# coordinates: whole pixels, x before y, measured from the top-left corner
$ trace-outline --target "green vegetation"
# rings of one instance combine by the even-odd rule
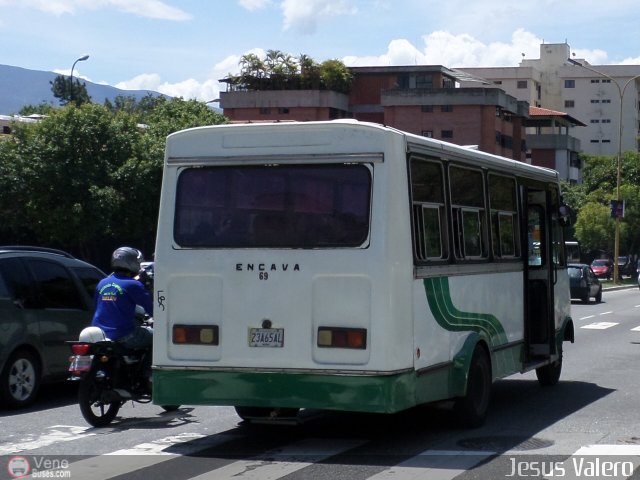
[[[253,53],[244,55],[241,59],[239,65],[241,70],[239,75],[230,74],[223,81],[230,85],[231,90],[243,90],[247,91],[260,90],[291,90],[312,89],[331,90],[348,94],[354,77],[344,63],[334,59],[318,63],[307,55],[302,54],[297,59],[290,55],[277,50],[268,50],[264,59]]]
[[[14,123],[12,137],[0,142],[0,244],[15,243],[41,245],[65,249],[99,265],[109,258],[110,250],[122,244],[130,244],[143,249],[148,256],[153,252],[166,136],[174,131],[197,126],[226,123],[226,119],[203,103],[179,98],[149,97],[139,102],[129,98],[117,98],[114,104],[100,105],[87,102],[78,106],[74,103],[48,110],[44,119],[36,123]]]
[[[596,251],[606,252],[612,257],[614,250],[615,219],[611,217],[610,201],[616,199],[617,171],[617,157],[608,157],[583,155],[583,183],[579,185],[563,184],[563,194],[565,201],[574,211],[573,235],[581,244],[583,252]],[[626,201],[625,216],[620,221],[620,255],[636,254],[640,252],[640,154],[626,151],[621,161],[621,178],[620,197]]]

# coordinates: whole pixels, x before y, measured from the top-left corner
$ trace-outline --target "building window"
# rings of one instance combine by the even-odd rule
[[[493,82],[494,84],[498,85],[502,85],[503,82],[501,80],[497,80]]]
[[[409,87],[409,76],[407,75],[399,75],[397,78],[397,87],[401,89],[408,89]]]
[[[575,88],[575,80],[573,79],[566,79],[564,83],[564,87],[567,88]]]
[[[497,131],[495,133],[495,140],[497,145],[501,145],[502,141],[502,136],[501,132]]]
[[[421,133],[423,137],[433,138],[433,131],[431,130],[423,130]]]
[[[602,81],[601,79],[602,83],[611,83],[611,79],[602,79]]]
[[[591,102],[593,104],[601,103],[600,102],[600,100],[596,99],[592,99]]]
[[[607,139],[603,139],[602,142],[603,143],[611,143],[611,140]]]
[[[592,119],[591,118],[590,123],[594,124],[596,123],[600,123],[600,120],[598,119]]]
[[[591,79],[591,83],[600,83],[600,79]]]
[[[590,143],[600,143],[600,141],[596,139],[592,139],[591,138]]]
[[[518,80],[517,83],[517,88],[520,89],[526,89],[527,87],[527,80]]]
[[[564,106],[568,108],[572,108],[575,107],[575,101],[573,100],[565,100],[564,105]]]
[[[270,115],[271,113],[271,109],[268,107],[261,107],[259,110],[260,115]]]
[[[416,88],[433,88],[433,77],[430,75],[420,75],[416,76]]]
[[[433,105],[422,105],[421,107],[421,111],[425,113],[428,113],[433,112]]]
[[[604,123],[611,123],[611,119],[602,119],[601,122]]]
[[[441,138],[445,139],[446,138],[448,139],[453,138],[453,130],[442,130],[441,133]]]
[[[2,129],[2,133],[5,134],[11,134],[11,128],[8,126],[3,126]]]
[[[611,102],[611,100],[609,99],[603,99],[602,102],[603,104],[607,103],[605,104],[610,104]]]
[[[443,88],[455,88],[455,82],[452,78],[446,77],[444,77],[442,83]]]
[[[285,107],[282,107],[278,108],[278,113],[281,114],[288,114],[290,113],[289,108]]]
[[[453,105],[442,105],[441,108],[441,112],[453,112]]]

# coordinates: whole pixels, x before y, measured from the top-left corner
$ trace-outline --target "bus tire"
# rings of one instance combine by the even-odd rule
[[[461,425],[470,428],[476,428],[481,426],[485,421],[490,401],[492,381],[491,365],[487,353],[480,345],[475,347],[468,372],[466,394],[455,401],[454,410],[457,419]]]
[[[562,366],[562,362],[563,358],[561,352],[558,360],[552,363],[536,369],[536,375],[540,385],[543,386],[552,386],[557,384],[559,380],[561,374]]]

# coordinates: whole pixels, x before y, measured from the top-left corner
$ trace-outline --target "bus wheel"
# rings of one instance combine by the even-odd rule
[[[296,417],[300,409],[296,408],[284,408],[262,407],[244,407],[236,406],[235,409],[238,416],[244,420],[259,419],[275,419]]]
[[[484,349],[476,345],[472,358],[468,374],[467,383],[466,395],[457,399],[454,405],[454,411],[459,422],[464,426],[472,428],[480,427],[484,423],[489,405],[490,401],[492,378],[490,361]]]
[[[562,354],[561,352],[557,361],[552,363],[536,369],[536,375],[540,385],[543,386],[552,386],[558,383],[561,374],[562,366]]]

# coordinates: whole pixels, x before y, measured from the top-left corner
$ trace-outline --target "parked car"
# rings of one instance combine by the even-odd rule
[[[568,272],[570,280],[570,295],[572,299],[576,298],[586,303],[593,297],[597,303],[602,302],[602,285],[590,266],[586,264],[568,264]]]
[[[618,256],[618,262],[619,274],[622,278],[623,275],[634,277],[636,272],[636,266],[629,256]]]
[[[67,378],[69,348],[65,341],[77,340],[80,331],[91,323],[94,306],[94,294],[96,285],[105,275],[101,270],[62,251],[37,247],[0,247],[0,403],[12,408],[25,406],[34,401],[41,383]]]
[[[607,259],[594,259],[591,264],[591,268],[595,274],[598,278],[602,278],[611,279],[613,272],[613,265],[611,261]]]

